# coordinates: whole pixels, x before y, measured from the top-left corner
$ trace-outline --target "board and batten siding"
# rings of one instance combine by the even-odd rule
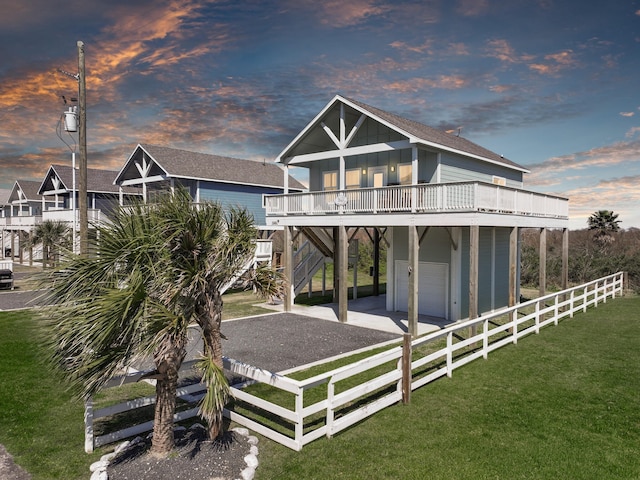
[[[265,217],[265,212],[262,203],[262,194],[282,194],[282,189],[232,184],[201,182],[200,187],[200,202],[208,201],[220,203],[224,207],[234,206],[246,208],[248,212],[252,214],[254,218],[254,222],[256,226],[262,226],[266,224]]]
[[[480,235],[478,277],[478,314],[483,314],[508,305],[509,293],[509,228],[480,227]],[[462,248],[460,271],[460,312],[462,318],[467,318],[469,310],[469,271],[470,251],[469,228],[463,228],[460,248]]]
[[[523,188],[523,176],[522,172],[514,170],[494,164],[483,162],[477,160],[465,158],[447,153],[442,153],[441,157],[440,172],[440,183],[479,181],[493,183],[493,176],[501,177],[506,179],[506,186],[516,188]]]

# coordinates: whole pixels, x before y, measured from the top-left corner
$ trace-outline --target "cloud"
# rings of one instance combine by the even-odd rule
[[[487,42],[485,50],[485,56],[497,59],[504,63],[514,64],[526,62],[535,58],[531,55],[523,54],[517,54],[515,50],[506,39],[494,39]]]
[[[406,80],[392,82],[387,85],[387,89],[404,94],[422,92],[426,90],[435,89],[456,90],[466,87],[469,83],[468,79],[460,75],[441,75],[431,78],[414,78]]]
[[[356,25],[364,22],[370,18],[382,15],[390,11],[392,7],[376,0],[355,0],[347,2],[340,0],[330,0],[319,2],[308,0],[291,3],[293,8],[302,7],[308,8],[313,11],[321,24],[338,28]]]
[[[569,198],[570,216],[586,220],[593,212],[604,209],[613,210],[619,214],[623,223],[633,224],[630,219],[637,221],[637,206],[640,201],[640,190],[636,187],[640,181],[640,175],[635,175],[603,180],[567,191],[565,195]]]
[[[564,70],[575,68],[580,65],[576,59],[573,50],[566,50],[557,53],[545,55],[543,59],[547,62],[541,63],[532,63],[529,65],[529,69],[543,75],[556,75]]]
[[[633,117],[635,114],[635,112],[620,112],[619,114],[624,117]]]
[[[567,171],[576,170],[583,170],[589,167],[610,167],[620,165],[626,162],[640,160],[640,139],[628,141],[621,141],[608,145],[569,155],[554,157],[540,163],[527,166],[533,171],[544,172],[544,175],[554,175],[561,171],[565,175]]]
[[[478,16],[484,13],[486,13],[489,7],[489,3],[488,0],[458,0],[456,8],[456,11],[460,14],[464,16]]]

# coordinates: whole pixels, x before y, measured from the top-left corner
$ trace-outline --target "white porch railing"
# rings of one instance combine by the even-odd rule
[[[5,217],[6,222],[5,223],[6,226],[17,227],[32,227],[40,223],[41,223],[42,217],[40,216],[35,216],[15,216]]]
[[[76,225],[79,225],[79,210],[65,209],[52,209],[43,211],[42,218],[43,220],[60,221],[65,222],[71,225],[73,223],[75,214]],[[107,218],[100,209],[88,209],[87,212],[88,222],[101,223]]]
[[[428,213],[467,212],[487,212],[557,218],[568,218],[568,200],[561,197],[480,182],[426,184],[394,186],[336,191],[327,191],[272,195],[264,195],[263,202],[267,216],[326,214],[337,213],[350,214],[367,213],[372,214],[402,212]]]
[[[542,327],[552,324],[557,325],[562,318],[573,318],[576,312],[583,312],[623,293],[623,273],[620,272],[585,284],[541,297],[470,320],[456,324],[412,341],[410,350],[398,346],[343,367],[300,381],[229,359],[224,357],[225,370],[249,379],[251,383],[259,382],[288,395],[292,408],[277,404],[253,394],[244,389],[231,387],[236,404],[232,410],[225,409],[223,414],[232,420],[294,450],[301,450],[303,446],[323,436],[329,437],[386,407],[401,401],[403,389],[407,390],[409,385],[403,385],[403,377],[409,379],[410,389],[414,390],[444,376],[451,377],[454,370],[476,359],[486,358],[490,352],[509,344],[515,344],[524,336],[539,332]],[[91,402],[87,403],[85,414],[85,448],[89,453],[94,447],[151,430],[153,426],[150,422],[97,438],[93,437],[93,420],[98,417],[111,415],[154,403],[156,398],[148,397],[94,411]],[[369,379],[357,384],[339,385],[343,381],[374,369]],[[110,381],[108,388],[139,379],[143,372]],[[411,350],[428,345],[434,350],[412,362]],[[316,397],[323,384],[327,386],[320,400],[312,404],[309,400],[309,390],[314,389]],[[181,389],[178,396],[204,389],[202,384]],[[176,415],[176,421],[197,415],[197,408]],[[410,365],[411,372],[403,371],[403,364]],[[467,337],[473,326],[476,332]],[[273,422],[282,426],[273,429]]]

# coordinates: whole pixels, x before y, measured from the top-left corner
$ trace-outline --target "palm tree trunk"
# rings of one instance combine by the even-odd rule
[[[200,326],[202,330],[204,346],[204,355],[208,357],[221,369],[223,368],[221,334],[220,328],[222,319],[222,314],[223,302],[221,294],[216,291],[207,303],[207,311],[205,315],[200,316]],[[224,424],[222,415],[222,411],[216,413],[213,417],[208,418],[209,438],[213,440],[224,432]]]
[[[156,456],[163,457],[170,453],[174,446],[173,419],[176,407],[176,393],[178,381],[178,372],[185,354],[184,347],[167,344],[157,350],[155,357],[156,366],[159,373],[156,385],[156,402],[154,418],[154,424],[151,453]]]

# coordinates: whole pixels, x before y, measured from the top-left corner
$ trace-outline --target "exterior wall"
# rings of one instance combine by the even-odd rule
[[[202,181],[200,185],[200,202],[208,201],[217,202],[226,207],[231,206],[244,207],[253,215],[256,226],[261,226],[266,224],[265,217],[265,212],[262,206],[262,194],[277,194],[282,193],[281,189],[271,188],[273,189],[266,188],[229,184]]]
[[[398,164],[408,164],[412,162],[412,149],[406,149],[393,151],[345,157],[345,170],[357,169],[361,172],[360,179],[360,188],[369,188],[369,175],[361,173],[364,169],[365,173],[370,167],[387,166],[387,183],[391,185],[400,183]],[[435,183],[437,178],[437,153],[419,149],[418,162],[418,182]],[[309,185],[310,191],[323,191],[323,172],[339,170],[339,159],[315,161],[309,166]],[[392,166],[395,171],[390,171]]]
[[[449,285],[445,289],[449,294],[445,300],[448,306],[447,310],[450,320],[455,314],[451,307],[453,290],[451,284],[457,276],[452,269],[452,248],[451,239],[445,228],[431,228],[422,241],[419,251],[418,261],[448,265],[448,271]],[[388,273],[387,278],[388,285],[392,285],[396,278],[395,266],[397,260],[408,261],[408,231],[406,227],[393,227],[391,235],[387,234],[391,240],[393,248],[388,248],[387,269]],[[404,296],[393,288],[387,287],[387,310],[393,310],[395,299],[393,295],[397,294],[399,298]],[[423,285],[419,285],[420,295],[428,295]],[[418,312],[422,315],[426,312]]]
[[[478,312],[482,314],[508,305],[509,295],[509,228],[480,227],[480,235],[478,277]],[[467,318],[469,313],[469,293],[470,231],[467,227],[462,229],[461,254],[460,277],[460,310],[461,318]]]
[[[441,154],[440,179],[441,183],[456,182],[479,181],[491,183],[493,175],[506,178],[506,186],[517,188],[523,188],[523,176],[522,172],[513,170],[497,165],[455,155],[446,152]]]

